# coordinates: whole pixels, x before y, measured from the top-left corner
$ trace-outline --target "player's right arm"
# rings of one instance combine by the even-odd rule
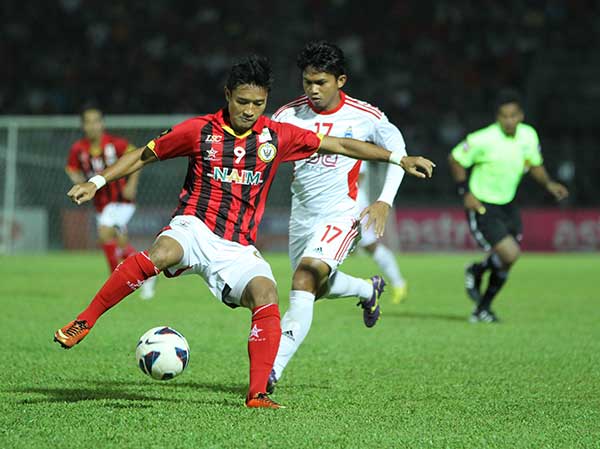
[[[148,146],[126,153],[112,165],[105,169],[102,173],[91,178],[86,182],[79,183],[73,186],[69,191],[67,195],[72,201],[79,205],[88,201],[94,197],[97,190],[106,184],[124,177],[136,172],[146,165],[158,160],[156,155]]]
[[[476,149],[473,143],[469,139],[469,135],[465,140],[459,143],[451,152],[448,159],[451,174],[456,184],[457,193],[463,198],[463,205],[465,209],[474,211],[480,214],[484,214],[486,210],[482,203],[470,192],[467,176],[467,168],[471,167],[475,162]]]

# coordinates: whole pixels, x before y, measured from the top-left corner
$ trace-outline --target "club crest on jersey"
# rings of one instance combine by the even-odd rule
[[[227,167],[214,167],[213,169],[212,178],[218,181],[246,185],[257,185],[262,183],[262,172],[258,171],[242,170],[234,169],[236,168],[231,169]]]
[[[353,137],[353,133],[352,128],[350,125],[345,131],[344,136],[344,138],[351,138]]]
[[[277,152],[277,148],[272,144],[267,142],[259,146],[258,151],[258,156],[263,162],[268,163],[272,161],[275,157]]]

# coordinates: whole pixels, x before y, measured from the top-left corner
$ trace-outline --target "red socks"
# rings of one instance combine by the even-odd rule
[[[117,253],[117,245],[114,240],[101,245],[104,253],[108,262],[110,271],[112,273],[119,263],[120,259]]]
[[[95,296],[89,306],[76,318],[79,320],[86,320],[89,327],[92,327],[100,316],[142,285],[143,281],[160,273],[148,256],[146,250],[126,259],[114,270],[108,279]]]
[[[265,393],[267,383],[279,346],[281,335],[280,314],[279,309],[277,304],[273,303],[256,307],[252,311],[252,324],[248,342],[248,351],[250,362],[250,383],[248,397],[252,397],[258,393]]]

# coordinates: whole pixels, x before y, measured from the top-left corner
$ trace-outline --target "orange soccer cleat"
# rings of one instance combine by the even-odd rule
[[[64,349],[69,349],[80,342],[89,332],[90,328],[85,320],[74,320],[65,326],[55,332],[54,341],[60,344]]]
[[[247,408],[269,408],[274,409],[285,408],[285,407],[272,400],[266,393],[258,393],[251,398],[246,399],[246,404],[245,404]]]

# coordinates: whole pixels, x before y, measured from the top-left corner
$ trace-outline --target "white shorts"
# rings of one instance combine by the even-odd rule
[[[312,219],[308,219],[300,213],[298,218],[292,213],[289,229],[289,254],[293,271],[297,267],[302,257],[309,257],[319,259],[329,265],[333,274],[344,260],[354,249],[358,240],[360,240],[360,224],[354,215],[331,217],[316,217]]]
[[[376,242],[378,239],[375,233],[375,229],[373,224],[369,229],[364,228],[367,222],[369,217],[365,216],[361,222],[361,238],[359,244],[360,247],[363,248],[372,244]],[[368,200],[368,196],[362,188],[359,188],[358,199],[358,205],[361,212],[370,205]]]
[[[365,225],[368,220],[368,216],[365,216],[361,223],[361,238],[359,244],[360,247],[363,248],[372,244],[378,241],[375,231],[375,227],[373,223],[369,229],[365,229]]]
[[[194,216],[185,215],[174,217],[168,226],[159,235],[175,239],[182,246],[184,254],[179,264],[165,270],[165,276],[172,277],[182,274],[198,274],[205,280],[214,296],[225,304],[231,307],[239,306],[243,292],[248,283],[255,277],[261,276],[269,279],[276,283],[269,264],[262,257],[259,251],[252,245],[246,246],[222,238],[213,233],[201,220]]]
[[[97,226],[115,227],[118,228],[119,232],[124,233],[127,231],[127,224],[133,216],[136,208],[134,204],[130,203],[120,203],[114,202],[106,205],[100,213],[96,215]]]

